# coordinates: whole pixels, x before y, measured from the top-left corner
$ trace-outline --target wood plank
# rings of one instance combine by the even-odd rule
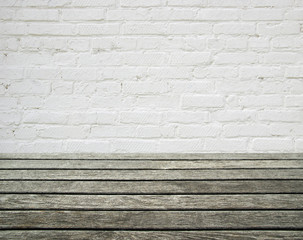
[[[47,240],[45,239],[60,240],[64,239],[68,240],[71,239],[75,240],[92,239],[101,239],[99,240],[115,239],[149,240],[159,239],[168,240],[185,240],[183,239],[199,240],[203,239],[208,240],[243,240],[247,239],[251,240],[268,239],[298,240],[303,240],[303,231],[231,231],[79,231],[49,230],[45,231],[41,230],[28,230],[24,231],[20,230],[21,231],[0,231],[0,239],[14,240],[19,239],[27,240],[38,239]]]
[[[200,180],[211,179],[215,180],[222,179],[303,179],[303,169],[285,169],[281,170],[265,169],[267,170],[257,169],[229,170],[223,169],[225,170],[0,170],[1,180],[16,179],[22,179],[24,180],[29,179],[38,180],[49,179],[53,180],[66,179],[89,180],[87,179],[102,180]]]
[[[0,181],[0,193],[72,193],[111,194],[165,194],[194,194],[217,193],[303,193],[303,180],[263,180],[255,181],[238,180],[234,181],[152,181],[79,181]]]
[[[81,168],[90,169],[195,169],[199,168],[210,169],[218,168],[222,169],[227,168],[227,169],[234,168],[303,168],[303,160],[216,160],[189,160],[185,161],[183,160],[173,161],[161,160],[163,161],[155,160],[80,160],[0,160],[0,168],[9,169],[37,169],[35,168],[41,169],[45,168],[50,169],[70,169],[74,168],[77,169]]]
[[[0,209],[62,209],[69,210],[78,209],[93,210],[130,209],[134,210],[155,209],[153,210],[162,209],[166,210],[177,209],[201,209],[199,210],[221,209],[303,209],[303,194],[288,194],[244,195],[246,194],[238,195],[72,195],[30,194],[2,194],[0,197]]]
[[[40,154],[36,153],[0,153],[0,159],[107,159],[105,160],[114,159],[165,159],[171,160],[178,159],[215,159],[213,160],[222,159],[258,159],[262,160],[267,159],[283,159],[287,160],[294,159],[303,159],[303,153],[177,153],[154,153],[112,153],[108,154],[104,153],[45,153]]]
[[[191,229],[220,229],[224,230],[243,229],[249,230],[262,229],[287,229],[294,230],[303,228],[303,211],[48,211],[45,210],[41,211],[0,211],[0,229],[8,229],[45,228],[94,229],[143,229],[182,229],[186,230]]]

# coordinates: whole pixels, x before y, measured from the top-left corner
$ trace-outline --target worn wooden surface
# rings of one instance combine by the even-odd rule
[[[24,180],[22,181],[0,181],[0,193],[53,193],[64,194],[68,193],[81,194],[210,194],[247,193],[303,193],[303,180],[241,180],[203,181],[205,180],[197,181],[83,181],[79,180],[59,181],[43,181],[45,180],[31,181]]]
[[[263,157],[259,154],[249,155],[237,155],[233,154],[216,156],[211,154],[205,156],[192,154],[187,158],[183,155],[179,159],[170,155],[161,156],[155,155],[144,158],[137,156],[133,158],[118,155],[106,158],[87,155],[82,161],[79,155],[63,161],[65,157],[56,156],[52,159],[46,155],[38,157],[29,154],[27,159],[21,154],[17,159],[3,154],[0,164],[0,239],[148,239],[303,239],[303,161],[300,154],[281,155],[269,154]]]
[[[0,180],[20,179],[21,180],[47,180],[99,180],[206,180],[229,179],[301,179],[303,174],[303,169],[238,169],[202,170],[198,169],[184,170],[135,170],[137,169],[129,170],[120,169],[118,170],[66,170],[62,169],[58,170],[40,170],[31,169],[29,170],[0,170]]]
[[[271,240],[281,239],[286,240],[303,240],[303,231],[268,231],[264,230],[252,231],[244,230],[246,231],[209,231],[205,230],[201,231],[133,231],[101,231],[103,230],[95,231],[77,231],[55,230],[41,231],[43,230],[11,231],[7,230],[0,233],[3,239],[11,240],[20,239],[58,240],[81,240],[85,239],[94,240],[120,239],[133,240],[153,240],[157,239],[170,240],[185,240],[189,239],[204,240],[241,240],[245,239],[254,240],[258,240],[262,239]]]

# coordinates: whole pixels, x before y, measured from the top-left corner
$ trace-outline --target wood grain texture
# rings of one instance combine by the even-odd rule
[[[67,228],[71,229],[75,228],[104,229],[194,229],[223,229],[227,230],[240,229],[274,229],[278,228],[294,230],[298,228],[303,229],[303,211],[50,211],[45,210],[41,211],[0,211],[0,229],[21,228]]]
[[[151,181],[144,181],[140,182],[136,181],[0,181],[0,193],[80,193],[103,194],[185,194],[194,194],[217,193],[303,193],[303,180],[261,180],[257,181],[251,180],[236,180],[234,181]]]
[[[64,239],[69,240],[81,240],[85,239],[94,240],[122,239],[143,240],[153,240],[157,239],[164,240],[185,240],[183,239],[193,240],[258,240],[262,239],[271,240],[281,239],[286,240],[303,240],[303,231],[231,231],[75,231],[53,230],[44,231],[42,230],[31,230],[23,231],[4,231],[0,232],[0,239],[13,240],[19,239],[28,240],[36,239],[47,240],[51,239],[54,240],[60,240]]]
[[[29,194],[5,194],[0,196],[0,209],[68,209],[72,210],[75,209],[98,210],[131,209],[135,210],[142,209],[151,209],[156,210],[162,209],[166,210],[175,209],[198,209],[202,210],[213,209],[295,209],[303,209],[303,198],[301,194],[278,194],[256,195],[175,195],[100,195],[71,195]]]
[[[230,155],[230,159],[208,160],[205,154],[199,161],[198,155],[192,155],[187,159],[170,160],[166,154],[159,159],[149,157],[147,161],[139,157],[135,160],[128,160],[118,155],[117,160],[97,160],[92,156],[91,160],[54,160],[39,159],[13,160],[4,159],[0,160],[0,212],[0,239],[144,239],[248,239],[303,239],[303,163],[302,159],[292,160],[285,155],[276,160],[270,158],[271,154],[267,156],[267,160],[260,160],[261,154],[256,159],[240,160],[240,155]]]
[[[298,168],[303,168],[303,160],[228,160],[180,160],[176,161],[170,160],[161,160],[163,161],[155,160],[109,160],[0,160],[0,168],[11,169],[20,169],[24,168],[29,169],[34,169],[36,168],[41,169],[45,168],[54,169],[82,168],[91,169],[193,169],[204,168],[209,169],[220,168],[224,169],[237,168]]]
[[[1,180],[14,179],[42,179],[49,179],[53,180],[58,179],[74,179],[83,180],[87,179],[110,180],[186,180],[225,179],[303,179],[303,169],[268,169],[264,170],[260,169],[226,170],[227,169],[219,170],[198,170],[195,169],[191,170],[0,170],[0,176]]]
[[[103,159],[107,160],[112,159],[132,159],[165,159],[169,160],[194,159],[237,159],[241,160],[248,159],[260,159],[258,160],[271,159],[273,160],[282,159],[288,160],[293,159],[303,159],[303,153],[112,153],[108,154],[104,153],[44,153],[40,154],[36,153],[0,153],[0,159]]]

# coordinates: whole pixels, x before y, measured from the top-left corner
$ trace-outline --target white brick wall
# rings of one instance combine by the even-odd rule
[[[303,152],[303,0],[56,0],[0,0],[0,152],[101,152],[105,153],[150,152]]]

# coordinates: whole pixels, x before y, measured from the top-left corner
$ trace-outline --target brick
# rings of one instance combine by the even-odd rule
[[[205,64],[209,62],[210,60],[210,53],[206,52],[202,52],[198,53],[172,53],[171,58],[171,65],[180,65],[184,66],[189,65],[189,66],[196,65]]]
[[[303,112],[301,111],[294,111],[272,110],[268,110],[266,111],[262,111],[258,113],[258,119],[262,121],[279,122],[301,122],[303,118]]]
[[[0,151],[3,153],[16,153],[18,148],[19,148],[18,144],[16,143],[20,143],[15,140],[14,141],[8,140],[2,141],[4,140],[0,141]]]
[[[82,24],[78,26],[79,35],[87,36],[102,35],[107,35],[118,34],[120,30],[120,25],[116,23],[106,23],[108,24],[102,23],[99,24]]]
[[[275,123],[270,125],[270,130],[272,135],[279,136],[302,136],[303,134],[303,126],[302,124],[284,123]]]
[[[276,1],[270,0],[255,0],[251,2],[251,6],[256,7],[287,7],[294,6],[294,0],[274,0]]]
[[[14,135],[16,139],[35,139],[37,135],[37,129],[33,127],[26,127],[22,126],[24,127],[19,128],[14,131]]]
[[[196,11],[192,10],[184,9],[157,9],[155,8],[151,10],[150,14],[150,18],[151,20],[160,21],[171,20],[171,21],[175,20],[179,21],[184,20],[195,20],[196,18]]]
[[[28,29],[26,24],[22,23],[0,23],[0,31],[2,35],[22,35],[26,34]]]
[[[260,78],[258,79],[277,77],[283,77],[284,75],[284,73],[283,68],[279,67],[271,67],[257,66],[253,67],[248,66],[250,67],[240,67],[239,73],[240,77],[241,78],[245,79]]]
[[[205,139],[205,151],[214,152],[245,152],[245,151],[247,148],[247,140],[245,139]]]
[[[256,119],[256,112],[251,110],[244,110],[246,111],[240,110],[221,110],[219,111],[218,111],[211,113],[211,121],[226,122],[246,122],[255,121]]]
[[[0,124],[3,125],[19,124],[21,120],[21,112],[15,111],[14,112],[11,108],[9,111],[0,111]]]
[[[13,68],[7,67],[0,67],[0,78],[3,79],[22,79],[23,77],[23,72],[24,72],[22,68],[15,68],[11,67]]]
[[[163,117],[165,122],[172,123],[183,123],[181,124],[195,123],[200,124],[208,121],[208,113],[199,111],[200,112],[184,111],[171,111],[164,113]]]
[[[56,68],[37,67],[33,67],[31,68],[26,68],[25,72],[25,76],[26,78],[44,80],[49,80],[60,79],[61,75],[61,73],[60,69]]]
[[[162,67],[151,67],[148,69],[148,73],[151,77],[152,76],[162,79],[160,78],[167,78],[180,79],[187,78],[191,77],[192,73],[192,67],[185,67],[181,66],[175,67],[170,66],[172,67],[160,66]]]
[[[110,143],[109,141],[101,140],[93,140],[83,139],[81,140],[69,140],[64,142],[63,145],[63,150],[64,148],[65,152],[72,153],[93,153],[91,152],[98,153],[106,153],[110,151]]]
[[[146,153],[155,153],[157,150],[157,142],[152,140],[116,140],[112,142],[112,151],[115,152],[121,153],[122,152],[127,152]]]
[[[148,9],[144,9],[140,8],[142,9],[108,9],[106,13],[106,20],[110,20],[110,21],[114,20],[118,20],[125,21],[123,20],[131,21],[133,20],[138,21],[138,20],[142,21],[146,21],[151,20],[150,11],[149,13]]]
[[[137,98],[136,105],[138,108],[151,109],[174,109],[178,107],[180,103],[180,96],[178,95],[152,95],[154,96],[148,95],[150,96],[138,96]]]
[[[285,76],[289,78],[302,78],[303,76],[303,67],[288,66],[286,69],[286,71]]]
[[[210,108],[223,107],[224,105],[224,99],[222,96],[216,95],[209,95],[211,96],[205,95],[184,95],[182,99],[182,107],[185,108]]]
[[[125,23],[123,27],[124,33],[124,34],[137,35],[159,35],[166,34],[167,30],[167,25],[163,23]]]
[[[226,48],[229,49],[246,49],[248,44],[248,42],[246,38],[231,38],[226,41]]]
[[[165,3],[164,2],[163,0],[152,0],[154,1],[146,0],[121,0],[120,3],[121,6],[124,7],[154,7],[161,6]]]
[[[58,10],[52,9],[54,10],[36,9],[20,9],[22,10],[17,10],[16,15],[16,20],[31,21],[58,21],[59,17],[59,13]]]
[[[57,35],[64,36],[75,35],[77,34],[77,30],[75,25],[69,24],[64,24],[46,23],[37,23],[33,24],[30,24],[28,27],[28,33],[34,35],[47,35],[52,36]]]
[[[192,24],[184,23],[173,23],[169,24],[169,33],[175,35],[194,34],[210,34],[212,30],[212,25],[208,23],[190,23]],[[163,28],[163,32],[165,33],[165,31]]]
[[[20,143],[19,146],[18,151],[21,153],[29,153],[38,152],[39,150],[39,153],[58,153],[62,152],[62,141],[58,140],[54,141],[55,140],[37,140],[33,141],[29,141]]]
[[[171,126],[159,126],[161,127],[155,126],[140,126],[137,128],[136,135],[139,138],[167,138],[174,137],[175,135],[175,127]]]
[[[217,124],[208,124],[206,125],[193,125],[179,126],[178,130],[180,138],[191,138],[210,137],[214,137],[219,136],[219,135],[221,132],[221,126]]]
[[[171,153],[186,152],[188,153],[193,152],[202,152],[204,147],[202,142],[200,140],[184,139],[169,139],[167,140],[160,140],[159,145],[159,152]]]
[[[90,153],[125,153],[134,152],[159,153],[172,152],[293,152],[302,150],[303,122],[303,88],[302,51],[303,47],[302,28],[303,0],[85,0],[1,0],[0,5],[0,51],[0,134],[1,138],[0,147],[2,152],[47,153]]]
[[[87,109],[89,105],[89,99],[88,97],[80,96],[71,96],[68,95],[64,96],[49,96],[49,97],[45,99],[45,102],[44,109],[54,109],[52,110],[58,109],[62,109],[60,110],[67,109]]]
[[[257,54],[252,52],[248,53],[244,52],[245,53],[221,53],[217,54],[214,58],[215,63],[218,64],[246,64],[257,63],[258,61],[258,56]]]
[[[250,0],[209,0],[208,5],[212,7],[245,7],[250,5]]]
[[[295,142],[295,147],[296,151],[301,152],[303,151],[303,139],[296,139]]]
[[[265,95],[262,95],[258,96],[250,96],[240,97],[240,104],[245,107],[264,107],[264,106],[268,107],[272,107],[283,106],[283,99],[281,96],[273,95],[268,95],[270,96]]]
[[[85,138],[88,136],[89,128],[86,126],[56,126],[54,127],[47,127],[39,130],[39,131],[38,135],[43,138],[53,138],[57,139],[78,138]]]
[[[243,20],[250,21],[260,21],[264,20],[269,21],[281,20],[283,19],[284,11],[283,11],[279,9],[250,9],[248,10],[244,10],[241,17]]]
[[[89,9],[63,9],[62,12],[62,16],[61,16],[64,21],[82,21],[97,20],[101,20],[105,19],[105,13],[104,9],[91,9],[87,8]]]
[[[200,7],[207,6],[207,0],[168,0],[168,6],[185,7]]]
[[[120,122],[123,123],[142,124],[159,124],[161,120],[161,116],[159,113],[151,112],[121,112],[120,115]]]
[[[291,36],[288,36],[284,37],[279,37],[273,38],[272,43],[273,47],[279,49],[292,49],[301,48],[303,45],[303,39],[298,37]]]
[[[128,81],[130,82],[125,82],[123,85],[123,92],[127,94],[155,94],[164,93],[168,91],[168,84],[165,82],[137,82],[133,81],[133,82]]]
[[[17,98],[9,97],[5,97],[1,96],[0,99],[0,110],[8,110],[17,108],[18,103]]]
[[[115,5],[116,1],[114,0],[88,0],[84,1],[82,0],[73,0],[71,4],[74,7],[111,7]],[[63,0],[59,0],[61,1]]]
[[[203,78],[207,77],[212,78],[234,78],[238,76],[238,71],[236,68],[232,67],[213,66],[211,67],[206,67],[208,68],[202,67],[196,67],[194,70],[194,77],[199,78]]]
[[[288,11],[287,12],[285,15],[285,19],[292,20],[298,20],[302,21],[303,19],[303,9],[296,9]]]
[[[251,23],[217,23],[219,24],[215,24],[213,30],[215,34],[224,34],[235,35],[242,34],[251,35],[255,34],[255,25]]]
[[[43,106],[44,100],[44,98],[43,97],[35,96],[28,96],[24,97],[20,97],[19,100],[20,105],[22,105],[24,109],[38,109]]]
[[[93,81],[97,79],[97,69],[95,68],[85,68],[81,67],[83,68],[62,68],[61,73],[62,71],[62,77],[64,80],[83,81]]]
[[[213,82],[207,81],[202,81],[204,82],[198,81],[192,81],[191,80],[190,85],[188,81],[174,81],[170,82],[170,91],[174,93],[213,93],[215,88],[215,84]]]
[[[302,107],[303,105],[303,95],[299,95],[295,96],[286,96],[285,99],[285,106],[288,107]]]
[[[41,81],[31,81],[27,80],[27,81],[16,82],[12,82],[9,87],[8,90],[10,94],[35,94],[46,95],[50,93],[51,87],[50,83],[49,82]]]
[[[73,39],[68,42],[68,44],[69,48],[74,51],[80,52],[84,52],[89,50],[90,48],[90,41],[87,39]]]
[[[206,8],[204,9],[199,10],[198,14],[197,19],[202,20],[218,21],[233,20],[238,20],[240,11],[239,10],[223,9],[209,9]]]
[[[300,26],[298,23],[294,22],[284,22],[280,23],[258,23],[257,26],[257,34],[262,35],[269,36],[286,35],[299,34],[300,32]]]
[[[0,9],[0,20],[9,20],[13,19],[15,15],[15,11],[12,9],[6,8],[2,8],[4,9]]]
[[[265,138],[263,139],[254,139],[252,142],[253,149],[259,151],[265,151],[263,150],[270,151],[276,151],[280,152],[287,151],[292,151],[292,150],[294,147],[292,140],[288,139],[278,139],[280,138],[272,139]]]
[[[130,126],[94,126],[93,128],[92,126],[90,133],[90,137],[95,138],[123,138],[134,137],[135,135],[136,127]]]
[[[253,37],[248,40],[248,47],[251,49],[264,50],[268,50],[270,46],[270,40],[268,38],[264,37]]]
[[[232,124],[231,125],[227,125],[223,127],[223,136],[226,137],[250,137],[267,136],[271,136],[269,126],[265,125],[255,124],[248,124],[242,125],[236,124],[238,125]]]
[[[105,37],[101,39],[97,38],[96,38],[92,40],[92,49],[97,52],[99,51],[110,50],[115,50],[113,49],[120,50],[136,50],[137,38],[131,37]]]
[[[123,53],[121,56],[123,63],[130,66],[134,65],[135,66],[152,66],[150,65],[157,66],[162,65],[168,62],[168,57],[163,53]]]
[[[108,94],[108,95],[117,94],[121,92],[121,83],[117,82],[99,82],[101,83],[97,83],[96,88],[96,93],[99,94],[105,95]]]
[[[65,81],[66,82],[56,82],[52,83],[52,90],[51,88],[52,94],[72,94],[73,90],[73,82],[69,82]]]
[[[301,63],[303,60],[303,59],[299,53],[287,52],[273,52],[265,54],[264,58],[264,62],[267,63],[282,63],[280,64],[287,63],[291,64]]]
[[[43,124],[66,124],[67,122],[68,117],[68,113],[61,112],[55,111],[43,111],[37,110],[39,111],[26,111],[23,116],[22,121],[23,123],[27,123],[36,124],[34,123]]]

